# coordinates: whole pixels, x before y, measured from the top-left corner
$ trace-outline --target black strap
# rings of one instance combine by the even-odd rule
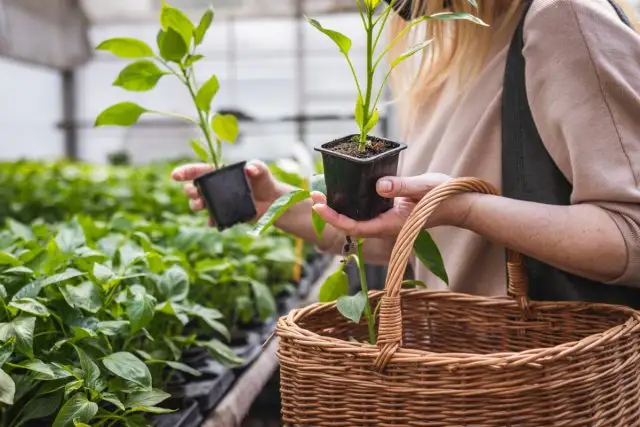
[[[509,48],[505,72],[502,107],[502,180],[504,197],[554,205],[569,205],[572,191],[572,186],[557,166],[546,149],[536,127],[528,101],[525,76],[525,59],[523,55],[524,40],[523,36],[525,17],[534,0],[528,0],[522,17]],[[571,274],[529,257],[525,257],[525,265],[529,281],[529,295],[531,299],[542,301],[583,301],[622,304],[640,308],[640,289],[608,285],[596,282]],[[622,10],[613,0],[609,0],[622,20],[631,27],[630,22]]]

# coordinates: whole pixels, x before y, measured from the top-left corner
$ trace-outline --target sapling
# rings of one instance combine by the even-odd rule
[[[351,39],[342,33],[323,27],[316,19],[307,18],[309,23],[332,40],[346,60],[354,80],[357,92],[355,120],[359,130],[359,134],[324,144],[316,150],[322,152],[325,175],[314,177],[311,190],[294,190],[278,199],[256,225],[255,232],[262,233],[293,205],[311,197],[311,191],[320,191],[327,196],[328,205],[339,212],[357,220],[370,220],[393,207],[393,200],[378,197],[375,187],[378,179],[396,173],[399,153],[406,145],[373,137],[369,134],[377,124],[379,117],[378,107],[383,90],[393,70],[404,61],[423,51],[432,41],[426,40],[417,44],[399,56],[391,60],[380,85],[374,86],[375,74],[381,70],[384,59],[394,46],[414,28],[431,20],[465,20],[482,25],[487,25],[474,15],[468,13],[445,12],[419,17],[408,22],[405,27],[380,53],[376,53],[386,24],[398,0],[393,0],[376,16],[376,11],[382,0],[355,0],[366,37],[366,67],[363,82],[359,78],[349,54],[352,44]],[[376,310],[371,310],[363,253],[364,238],[353,240],[348,236],[343,250],[344,258],[338,270],[328,277],[320,292],[320,302],[337,301],[337,309],[345,317],[359,324],[363,314],[367,322],[369,343],[376,344]],[[448,279],[440,252],[429,234],[423,230],[414,246],[416,256],[438,277],[448,284]],[[361,291],[352,296],[348,296],[348,280],[344,268],[348,261],[355,261],[358,267]],[[311,219],[318,238],[322,239],[325,223],[314,211]],[[467,0],[472,6],[476,6],[475,0]]]
[[[225,167],[222,155],[222,142],[234,143],[239,135],[238,119],[230,114],[215,114],[210,107],[220,87],[218,78],[214,75],[200,85],[196,79],[195,65],[205,57],[198,51],[214,19],[214,9],[207,9],[196,26],[180,9],[168,5],[163,0],[160,17],[161,28],[157,36],[157,53],[145,42],[131,38],[113,38],[100,43],[96,49],[110,52],[118,57],[136,60],[121,71],[112,85],[134,92],[151,91],[165,75],[174,77],[184,86],[194,104],[196,116],[192,117],[181,114],[150,109],[131,102],[124,102],[113,105],[100,113],[95,122],[95,126],[133,126],[143,114],[154,114],[179,119],[196,125],[202,133],[202,139],[191,139],[191,146],[195,154],[205,162],[210,164],[215,172],[201,176],[195,182],[201,192],[210,212],[220,227],[226,227],[255,217],[255,208],[243,170],[244,162]],[[222,189],[231,194],[226,198]]]

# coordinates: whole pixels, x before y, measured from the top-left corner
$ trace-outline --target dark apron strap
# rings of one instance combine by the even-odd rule
[[[524,41],[523,37],[525,18],[534,0],[527,0],[524,13],[514,35],[508,53],[504,78],[502,108],[502,177],[503,195],[510,198],[553,205],[569,205],[572,191],[572,186],[557,166],[547,151],[539,134],[530,109],[526,88],[525,71],[525,59],[523,55]],[[535,259],[525,257],[525,264],[529,281],[529,295],[531,299],[541,301],[583,301],[622,304],[640,309],[640,289],[609,285],[592,281],[555,268]],[[622,20],[631,27],[630,22],[621,9],[613,0],[609,0]]]

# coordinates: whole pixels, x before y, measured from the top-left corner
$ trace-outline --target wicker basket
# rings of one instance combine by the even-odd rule
[[[527,298],[525,277],[520,255],[511,254],[508,264],[510,298],[492,298],[453,293],[421,290],[401,290],[403,276],[414,241],[430,215],[445,198],[463,192],[496,193],[489,185],[477,179],[458,179],[435,189],[418,204],[400,234],[394,247],[384,292],[370,292],[372,304],[380,300],[378,346],[353,342],[351,338],[366,342],[367,324],[355,324],[339,315],[335,303],[313,305],[294,311],[278,320],[277,333],[280,340],[281,386],[283,424],[289,426],[514,426],[575,426],[640,426],[640,313],[626,307],[573,302],[530,302]]]

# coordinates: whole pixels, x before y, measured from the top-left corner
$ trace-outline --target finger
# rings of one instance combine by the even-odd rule
[[[325,194],[322,193],[317,191],[313,191],[312,193],[311,191],[311,197],[314,204],[326,204],[327,200]]]
[[[204,209],[204,202],[202,199],[198,198],[199,199],[190,199],[189,201],[189,205],[192,211],[199,211]]]
[[[389,233],[389,226],[393,223],[384,214],[371,220],[359,222],[337,212],[329,207],[325,204],[315,204],[313,208],[325,221],[346,234],[351,236],[364,238],[369,237],[378,237]]]
[[[258,160],[254,160],[247,163],[245,170],[247,174],[250,178],[256,179],[269,174],[269,170],[267,166],[264,162]]]
[[[208,221],[209,226],[214,227],[216,227],[216,224],[214,220],[210,217],[209,216]]]
[[[449,176],[442,174],[430,173],[411,177],[384,177],[377,181],[377,193],[386,198],[404,197],[415,198],[420,198],[437,186],[451,179]]]
[[[176,181],[191,181],[195,179],[204,174],[213,170],[213,166],[206,164],[185,164],[174,169],[171,174],[172,178]]]
[[[199,191],[195,185],[190,182],[189,182],[184,185],[184,192],[189,198],[194,199],[198,199],[201,197]]]

